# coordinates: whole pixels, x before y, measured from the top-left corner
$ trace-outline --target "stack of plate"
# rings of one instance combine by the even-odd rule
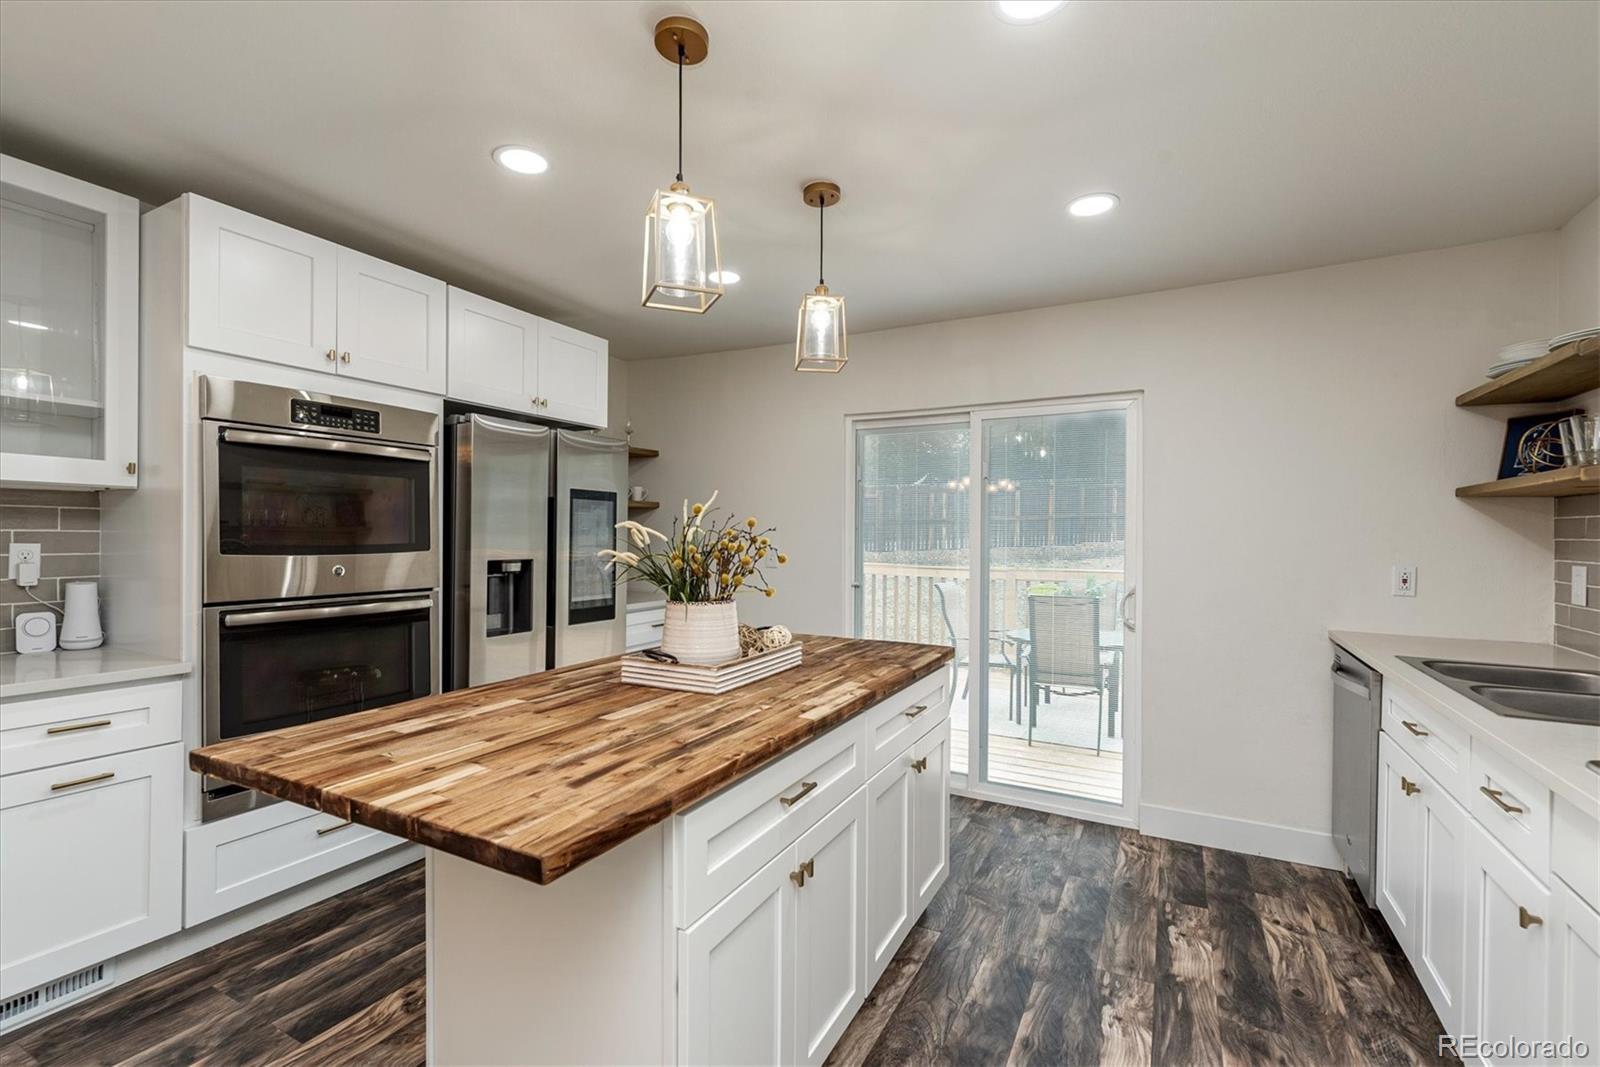
[[[1499,353],[1496,362],[1485,372],[1488,378],[1493,379],[1526,365],[1547,354],[1551,347],[1549,338],[1532,339],[1506,346]]]
[[[1552,351],[1568,343],[1592,337],[1600,336],[1600,326],[1577,330],[1551,338],[1548,343],[1548,350]]]

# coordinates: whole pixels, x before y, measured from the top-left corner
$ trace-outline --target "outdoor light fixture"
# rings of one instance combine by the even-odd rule
[[[651,199],[646,219],[643,264],[642,303],[643,307],[704,314],[723,294],[713,200],[692,195],[683,175],[683,67],[703,62],[708,53],[708,37],[703,25],[686,16],[671,16],[657,23],[654,33],[655,49],[678,67],[678,168],[675,180],[666,190],[658,190]]]
[[[830,293],[823,278],[824,227],[823,222],[826,207],[837,203],[841,196],[840,186],[830,181],[813,181],[803,188],[804,203],[819,210],[819,279],[815,289],[803,297],[798,314],[795,371],[839,372],[848,360],[844,298]]]

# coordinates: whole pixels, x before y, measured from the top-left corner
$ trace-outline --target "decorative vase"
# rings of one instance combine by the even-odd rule
[[[670,601],[666,604],[661,649],[686,664],[713,665],[736,659],[740,654],[736,605],[732,600],[721,602],[680,602]]]

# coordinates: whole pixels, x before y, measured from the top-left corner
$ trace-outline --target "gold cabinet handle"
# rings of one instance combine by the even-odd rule
[[[51,791],[59,791],[97,782],[109,780],[115,778],[115,772],[108,771],[97,774],[69,780],[51,785]]]
[[[348,351],[343,351],[340,355],[341,362],[348,365],[351,361],[351,353]]]
[[[1519,926],[1525,930],[1533,926],[1542,926],[1544,921],[1541,917],[1530,912],[1523,906],[1519,906]]]
[[[808,877],[814,877],[815,871],[814,858],[801,863],[797,869],[790,874],[791,881],[798,887],[803,887]]]
[[[315,836],[320,837],[348,828],[355,824],[350,820],[346,820],[338,824],[318,829]]]
[[[111,726],[111,720],[107,719],[50,727],[46,731],[47,735],[55,735],[102,727]]]
[[[920,774],[926,771],[928,765],[928,761],[927,757],[922,757],[912,762],[911,767],[914,771]]]
[[[1480,792],[1489,798],[1504,812],[1514,814],[1520,814],[1525,812],[1524,808],[1506,802],[1503,798],[1504,794],[1502,790],[1494,789],[1487,786],[1479,786]]]
[[[1430,732],[1421,728],[1415,723],[1407,720],[1401,720],[1402,726],[1415,736],[1420,737],[1425,737],[1430,736]]]
[[[914,719],[927,710],[930,705],[922,704],[902,713],[909,719]]]
[[[791,797],[786,797],[780,796],[779,801],[785,807],[790,807],[797,803],[815,789],[818,784],[816,781],[803,781],[799,792]]]
[[[1402,776],[1400,779],[1400,787],[1405,794],[1409,796],[1420,792],[1421,790],[1419,785]]]
[[[328,362],[336,362],[338,357],[337,350],[335,349],[330,349],[325,352],[325,357]]]

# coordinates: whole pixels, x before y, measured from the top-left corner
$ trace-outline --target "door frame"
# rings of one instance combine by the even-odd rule
[[[1124,559],[1125,584],[1132,593],[1136,629],[1125,629],[1119,713],[1124,744],[1122,798],[1119,805],[985,781],[974,769],[987,765],[987,736],[976,728],[987,709],[987,689],[981,698],[969,701],[967,773],[950,772],[952,794],[1137,829],[1142,775],[1142,630],[1148,615],[1143,580],[1143,505],[1142,390],[1121,392],[993,404],[969,405],[846,415],[844,529],[850,543],[842,555],[843,570],[841,620],[843,632],[858,634],[860,621],[859,582],[862,561],[856,511],[859,477],[857,441],[858,430],[920,425],[969,425],[969,474],[973,485],[985,485],[983,424],[990,420],[1111,410],[1126,411],[1126,517]],[[983,527],[984,507],[969,507],[969,587],[978,586],[978,596],[969,596],[969,633],[985,633],[989,601],[988,582],[972,580],[987,571],[987,551]]]

